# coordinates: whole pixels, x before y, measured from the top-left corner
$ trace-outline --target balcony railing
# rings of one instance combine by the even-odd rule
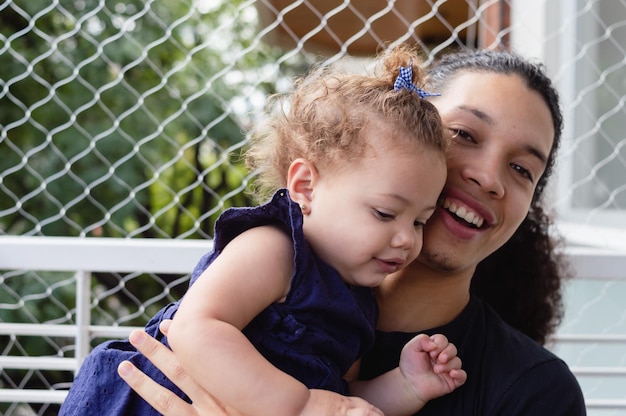
[[[103,326],[93,325],[91,319],[91,272],[141,272],[187,274],[199,258],[210,249],[211,241],[152,239],[153,240],[90,238],[2,236],[0,240],[0,270],[71,271],[74,276],[76,287],[76,325],[59,325],[12,322],[0,322],[0,335],[17,336],[36,336],[67,337],[75,341],[75,357],[25,357],[4,355],[0,356],[0,369],[62,370],[75,372],[90,349],[90,341],[94,336],[106,338],[125,338],[132,328],[127,326]],[[626,254],[617,250],[577,247],[567,247],[577,279],[612,281],[626,281]],[[62,403],[67,391],[37,389],[0,389],[0,403]],[[566,345],[586,344],[591,345],[626,345],[626,334],[586,333],[558,333],[553,349]],[[626,367],[619,360],[624,360],[622,355],[613,367],[575,365],[575,357],[568,362],[576,377],[602,377],[626,379]],[[626,397],[606,399],[587,399],[588,409],[626,409]]]

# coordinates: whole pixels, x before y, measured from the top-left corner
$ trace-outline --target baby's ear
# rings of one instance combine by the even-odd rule
[[[289,167],[287,181],[287,186],[291,199],[302,206],[310,204],[314,187],[318,178],[318,172],[314,165],[309,161],[303,158],[298,158],[293,161]]]

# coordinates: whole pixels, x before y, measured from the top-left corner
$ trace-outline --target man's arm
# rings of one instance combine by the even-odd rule
[[[528,415],[545,416],[586,416],[586,409],[583,394],[578,382],[565,363],[556,359],[536,366],[525,373],[508,388],[504,394],[494,405],[493,409],[489,410],[488,415],[524,416]]]

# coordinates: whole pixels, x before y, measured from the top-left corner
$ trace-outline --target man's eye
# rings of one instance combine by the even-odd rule
[[[452,139],[472,140],[470,134],[465,131],[461,129],[450,128],[451,136]]]
[[[518,173],[522,176],[528,179],[532,182],[534,183],[534,181],[533,177],[529,171],[521,166],[516,164],[512,164],[511,167]]]

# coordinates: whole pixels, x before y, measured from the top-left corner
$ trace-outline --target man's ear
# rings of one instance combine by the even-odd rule
[[[310,206],[310,203],[312,199],[313,190],[318,180],[318,172],[314,165],[309,161],[303,158],[298,158],[292,162],[288,170],[287,182],[287,186],[291,199],[302,207]]]

